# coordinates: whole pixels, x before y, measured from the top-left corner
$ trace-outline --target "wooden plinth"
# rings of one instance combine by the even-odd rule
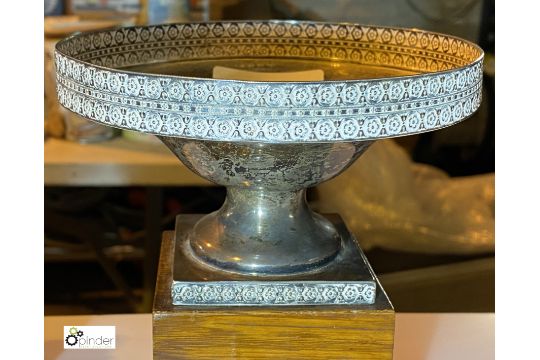
[[[394,326],[394,311],[384,292],[378,287],[379,294],[374,305],[364,306],[314,306],[292,307],[181,307],[171,305],[171,288],[173,268],[174,231],[164,232],[162,243],[153,313],[153,349],[154,359],[217,359],[221,358],[238,359],[391,359],[393,350]]]

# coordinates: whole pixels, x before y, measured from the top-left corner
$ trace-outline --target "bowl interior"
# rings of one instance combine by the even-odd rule
[[[342,62],[330,59],[326,60],[316,59],[312,60],[273,58],[256,59],[245,58],[237,59],[217,59],[186,61],[169,61],[124,67],[124,70],[143,73],[180,76],[202,78],[212,78],[213,68],[219,66],[235,69],[247,70],[257,72],[274,72],[272,73],[303,71],[310,70],[322,70],[324,73],[324,80],[335,81],[341,80],[383,78],[404,76],[417,74],[419,72],[395,68],[357,63]]]
[[[464,66],[477,60],[483,52],[477,46],[465,40],[420,30],[366,26],[355,24],[337,24],[283,21],[263,21],[259,22],[234,22],[177,24],[124,28],[85,34],[59,44],[58,49],[62,52],[92,64],[126,70],[164,75],[178,75],[203,78],[212,78],[212,68],[216,65],[259,71],[289,71],[311,69],[323,69],[327,80],[342,80],[392,77],[448,70]]]

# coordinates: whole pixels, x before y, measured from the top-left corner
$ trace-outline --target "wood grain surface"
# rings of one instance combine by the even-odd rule
[[[154,304],[153,317],[153,349],[154,359],[347,359],[392,359],[394,332],[394,312],[391,306],[383,306],[378,310],[346,306],[272,307],[181,307],[170,305],[174,240],[174,232],[165,232],[163,237]]]
[[[60,139],[48,138],[44,144],[45,186],[141,186],[208,186],[213,184],[192,172],[161,143],[147,143],[119,137],[99,143],[82,144]]]

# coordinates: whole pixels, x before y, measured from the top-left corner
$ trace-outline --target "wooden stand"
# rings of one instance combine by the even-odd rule
[[[175,243],[174,231],[164,232],[161,250],[153,312],[153,349],[154,359],[216,359],[221,358],[244,359],[391,359],[393,350],[394,326],[394,311],[379,283],[377,299],[375,305],[357,306],[308,306],[286,307],[179,307],[171,304],[171,289]]]

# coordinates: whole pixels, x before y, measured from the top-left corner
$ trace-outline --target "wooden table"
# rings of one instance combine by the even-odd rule
[[[94,144],[80,144],[60,139],[50,138],[45,141],[44,148],[44,174],[46,186],[166,186],[170,185],[179,186],[197,186],[210,185],[211,183],[195,174],[181,163],[162,143],[147,143],[118,137],[112,140]]]
[[[152,358],[152,314],[126,314],[124,315],[65,316],[51,316],[45,317],[45,359],[59,359],[63,360],[74,359],[128,359],[132,360]],[[394,356],[394,360],[490,360],[495,358],[495,347],[494,330],[495,317],[494,313],[468,314],[451,314],[429,313],[424,314],[406,313],[397,313],[396,318],[396,326]],[[117,348],[113,350],[63,350],[63,327],[72,325],[116,325]]]

